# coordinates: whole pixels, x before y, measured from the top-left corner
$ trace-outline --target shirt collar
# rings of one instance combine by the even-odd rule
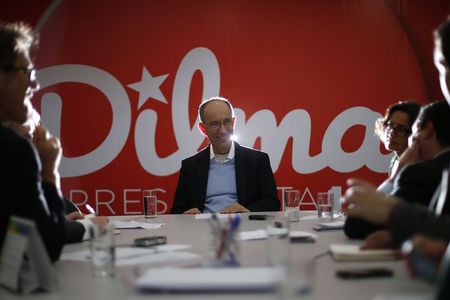
[[[227,160],[232,160],[234,158],[235,154],[235,148],[234,141],[231,141],[231,145],[230,150],[227,156]],[[214,159],[216,155],[215,154],[212,145],[210,145],[210,159]]]

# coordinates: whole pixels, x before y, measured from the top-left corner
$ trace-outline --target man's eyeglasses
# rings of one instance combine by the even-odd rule
[[[219,121],[213,121],[208,124],[206,124],[206,126],[213,130],[219,130],[222,124],[227,131],[233,127],[233,119],[225,119],[225,120],[221,122]]]
[[[5,66],[0,67],[0,68],[6,71],[20,71],[24,73],[28,78],[29,81],[36,81],[36,69],[34,68],[24,67],[6,66]]]
[[[392,130],[396,133],[397,136],[403,137],[407,136],[411,133],[411,129],[402,125],[396,125],[390,122],[387,122],[385,125],[385,130],[386,132]]]

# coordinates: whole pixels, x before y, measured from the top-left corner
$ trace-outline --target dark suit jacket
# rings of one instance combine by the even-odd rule
[[[41,167],[37,152],[28,140],[0,124],[0,196],[2,208],[0,210],[0,248],[2,247],[8,223],[11,215],[27,218],[34,221],[36,225],[51,260],[54,261],[59,258],[62,248],[66,240],[66,225],[65,217],[63,213],[63,204],[58,189],[52,184],[43,182],[40,175]]]
[[[431,200],[436,189],[439,185],[444,167],[448,168],[450,160],[450,150],[441,153],[432,159],[412,164],[404,168],[395,180],[393,189],[391,194],[403,199],[406,203],[413,204],[418,204],[427,207]],[[344,227],[344,232],[348,237],[357,239],[364,238],[369,234],[377,230],[385,229],[385,226],[375,224],[358,218],[348,217]],[[442,214],[450,214],[450,205],[445,205]]]
[[[391,235],[391,244],[395,247],[400,246],[403,241],[410,238],[415,234],[422,234],[434,239],[450,240],[450,215],[441,214],[439,217],[425,207],[418,205],[412,205],[404,203],[401,203],[395,207],[388,220],[387,227]],[[449,194],[447,194],[446,202],[449,200]]]
[[[278,211],[280,207],[280,203],[278,199],[275,181],[271,168],[269,158],[266,153],[241,146],[235,142],[235,159],[236,179],[238,202],[251,211]],[[188,158],[182,161],[178,183],[171,213],[182,213],[187,210],[195,207],[203,211],[205,201],[210,161],[210,147],[207,147],[195,155]]]
[[[72,202],[69,200],[65,198],[63,198],[64,208],[64,213],[67,214],[75,212],[81,212],[77,206]]]

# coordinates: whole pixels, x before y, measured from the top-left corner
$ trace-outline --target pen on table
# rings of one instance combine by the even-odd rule
[[[229,223],[227,235],[225,238],[225,242],[224,247],[228,253],[229,257],[229,260],[227,261],[227,265],[232,266],[238,266],[239,262],[235,254],[235,249],[230,248],[231,244],[234,243],[236,238],[235,235],[239,226],[241,219],[240,215],[236,213],[230,220],[229,218]]]
[[[85,205],[86,209],[91,213],[87,215],[86,214],[85,218],[91,218],[96,216],[96,213],[94,209],[88,204]]]
[[[234,215],[233,217],[229,217],[228,219],[228,223],[225,229],[225,231],[222,231],[221,242],[221,246],[219,250],[219,259],[223,255],[223,251],[228,248],[230,244],[232,239],[235,239],[235,234],[240,222],[240,215]],[[233,254],[232,251],[231,254]]]
[[[221,226],[221,230],[219,234],[219,238],[220,242],[219,247],[217,254],[217,258],[222,259],[223,254],[227,245],[226,241],[229,233],[230,226],[231,220],[229,216],[228,219],[228,225],[225,225]]]

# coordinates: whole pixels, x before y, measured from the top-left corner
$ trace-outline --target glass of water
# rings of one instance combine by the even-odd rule
[[[317,195],[316,202],[317,206],[318,216],[319,223],[323,223],[332,222],[334,219],[334,196],[332,193],[324,192],[318,192]]]
[[[156,218],[157,214],[157,198],[155,192],[155,190],[144,190],[143,193],[143,210],[144,216],[147,220],[148,219]]]
[[[92,224],[90,227],[90,249],[91,263],[94,277],[115,277],[115,229],[113,224],[107,223],[109,224],[103,225]]]

